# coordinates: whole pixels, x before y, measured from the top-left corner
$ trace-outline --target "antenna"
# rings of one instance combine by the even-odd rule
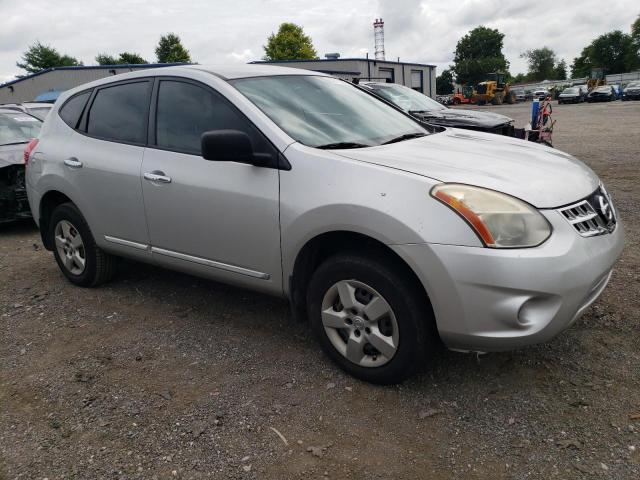
[[[385,60],[384,39],[384,23],[381,17],[380,19],[375,19],[373,24],[374,28],[375,48],[375,60]]]

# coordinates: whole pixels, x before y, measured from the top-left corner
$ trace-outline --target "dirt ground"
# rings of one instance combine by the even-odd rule
[[[640,479],[640,208],[640,102],[555,106],[555,145],[585,161],[600,175],[614,198],[627,232],[626,249],[607,290],[581,321],[549,343],[514,352],[479,356],[444,351],[422,374],[397,387],[379,387],[359,382],[341,372],[324,357],[304,324],[291,323],[286,302],[133,262],[124,262],[117,279],[103,288],[87,290],[71,286],[61,275],[50,252],[43,250],[37,230],[29,224],[0,227],[0,479],[122,478],[373,479],[539,479]],[[528,116],[530,104],[483,108],[513,116],[521,127]]]

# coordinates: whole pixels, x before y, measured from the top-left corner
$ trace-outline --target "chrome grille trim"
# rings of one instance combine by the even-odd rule
[[[590,237],[610,233],[615,229],[616,225],[615,211],[610,197],[604,188],[601,187],[591,195],[585,199],[571,205],[556,209],[574,228],[581,236]],[[608,203],[610,209],[614,212],[611,219],[606,219],[602,212],[598,211],[598,201],[603,199],[600,197],[604,197]]]

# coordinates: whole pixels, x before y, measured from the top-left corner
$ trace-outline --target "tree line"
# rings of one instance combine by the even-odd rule
[[[272,33],[267,40],[267,45],[263,46],[265,53],[264,60],[317,59],[317,53],[309,36],[305,34],[302,27],[292,23],[285,22],[280,25],[277,33]],[[17,62],[17,66],[29,73],[35,73],[45,69],[64,66],[83,66],[82,62],[72,56],[61,53],[51,46],[37,41],[23,53],[21,60]],[[155,49],[156,63],[193,63],[189,52],[182,44],[180,37],[172,32],[161,36]],[[144,64],[152,63],[136,52],[125,51],[118,54],[100,53],[95,58],[95,62],[99,65]]]
[[[545,80],[565,80],[569,75],[573,78],[589,77],[593,68],[602,68],[607,73],[622,73],[640,68],[640,14],[631,26],[630,33],[625,33],[618,29],[599,36],[583,49],[578,57],[574,58],[569,71],[566,61],[558,57],[554,51],[546,46],[522,52],[520,56],[526,59],[528,67],[527,73],[520,73],[514,76],[509,75],[509,63],[502,52],[504,35],[498,30],[482,26],[476,27],[458,41],[454,54],[453,64],[438,76],[436,88],[438,94],[446,94],[453,93],[453,83],[474,85],[486,79],[486,75],[491,72],[505,72],[512,83],[533,82]]]
[[[37,41],[26,50],[21,60],[16,63],[18,67],[30,73],[35,73],[45,69],[63,66],[83,66],[82,62],[75,58],[66,54],[62,54],[52,47]],[[155,49],[156,63],[193,63],[188,50],[183,46],[180,37],[172,32],[161,36]],[[145,64],[151,63],[137,53],[125,51],[116,55],[101,53],[94,58],[98,65]]]

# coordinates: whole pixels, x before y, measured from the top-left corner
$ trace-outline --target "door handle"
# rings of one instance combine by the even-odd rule
[[[154,182],[163,183],[171,183],[171,178],[163,174],[165,173],[160,171],[155,171],[153,172],[147,172],[143,174],[143,177],[147,180]]]
[[[76,169],[78,168],[82,168],[83,164],[78,159],[74,157],[71,157],[64,160],[64,164],[69,167],[72,168]]]

